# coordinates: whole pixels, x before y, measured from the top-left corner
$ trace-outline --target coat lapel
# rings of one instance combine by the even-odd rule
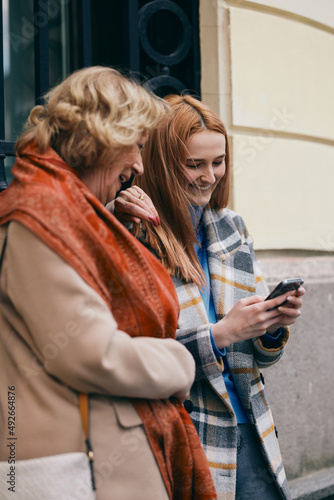
[[[183,329],[187,329],[209,323],[209,321],[205,307],[198,286],[193,283],[183,283],[179,278],[173,277],[173,281],[177,291],[180,307],[180,311],[181,311],[178,324],[178,328]]]
[[[209,209],[204,211],[203,221],[206,234],[211,288],[217,320],[222,319],[240,299],[252,295],[255,291],[255,283],[251,254],[247,254],[248,246],[244,245],[246,239],[244,234],[238,231],[228,211],[213,211]],[[253,348],[250,340],[233,344],[226,349],[228,363],[241,399],[246,409],[250,409],[250,391],[253,368]]]

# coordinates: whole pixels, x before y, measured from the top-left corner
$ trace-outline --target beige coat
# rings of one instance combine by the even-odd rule
[[[156,500],[167,499],[167,493],[158,468],[146,438],[140,418],[127,398],[137,397],[155,399],[165,399],[172,395],[185,396],[194,379],[194,360],[184,346],[175,340],[146,337],[131,337],[119,329],[107,306],[97,293],[89,287],[75,271],[25,227],[15,221],[8,225],[8,238],[0,278],[0,380],[1,428],[6,430],[0,433],[0,460],[8,461],[7,436],[7,386],[15,386],[16,400],[16,412],[17,460],[84,450],[84,438],[78,406],[78,391],[91,393],[90,414],[91,441],[95,454],[95,474],[98,500],[117,499]],[[0,228],[0,253],[3,243],[5,228]]]

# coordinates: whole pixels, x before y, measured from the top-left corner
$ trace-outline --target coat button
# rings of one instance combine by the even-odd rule
[[[186,410],[189,414],[193,411],[193,405],[192,401],[188,400],[187,399],[184,403],[184,406]]]
[[[260,372],[260,378],[261,380],[263,385],[265,385],[265,382],[263,374]]]

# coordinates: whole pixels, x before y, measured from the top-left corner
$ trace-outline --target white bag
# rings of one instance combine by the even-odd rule
[[[24,460],[17,460],[14,465],[7,462],[0,462],[0,494],[1,500],[96,500],[95,492],[92,488],[91,471],[87,454],[80,452],[75,452],[57,455]]]

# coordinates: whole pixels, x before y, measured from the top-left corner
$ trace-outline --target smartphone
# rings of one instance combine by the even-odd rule
[[[289,279],[286,279],[280,282],[274,289],[267,297],[265,300],[269,300],[274,298],[280,295],[284,294],[289,291],[297,290],[304,282],[301,278],[293,278]],[[279,304],[282,305],[284,304]]]

